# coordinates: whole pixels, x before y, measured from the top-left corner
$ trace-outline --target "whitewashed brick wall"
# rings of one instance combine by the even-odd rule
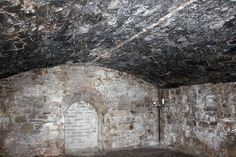
[[[97,114],[95,110],[89,103],[84,102],[80,102],[72,105],[71,105],[66,114],[65,119],[65,150],[66,154],[77,154],[80,152],[89,152],[94,151],[97,149],[98,145],[98,118]]]

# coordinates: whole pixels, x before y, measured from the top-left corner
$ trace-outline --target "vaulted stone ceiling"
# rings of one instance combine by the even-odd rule
[[[65,63],[68,61],[77,62],[83,64],[104,66],[127,72],[154,83],[161,87],[174,87],[182,85],[197,84],[209,82],[223,82],[236,81],[236,0],[69,0],[0,0],[0,77],[3,78],[25,71],[36,68],[52,66]]]

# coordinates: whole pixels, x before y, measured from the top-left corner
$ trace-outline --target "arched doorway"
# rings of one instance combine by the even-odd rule
[[[67,111],[65,115],[65,153],[68,155],[77,155],[86,154],[97,151],[98,149],[98,115],[96,111],[93,106],[92,107],[89,103],[82,101],[81,102],[77,102],[71,105]]]

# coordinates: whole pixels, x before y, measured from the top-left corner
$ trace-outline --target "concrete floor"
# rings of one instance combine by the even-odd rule
[[[139,149],[127,150],[118,151],[108,152],[107,154],[101,155],[82,156],[65,156],[68,157],[196,157],[194,156],[193,156],[178,152],[174,152],[170,150],[164,149],[158,149],[147,148],[143,149]]]

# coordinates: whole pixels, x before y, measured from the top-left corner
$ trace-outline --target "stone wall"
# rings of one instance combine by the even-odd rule
[[[153,145],[157,144],[157,127],[156,110],[152,104],[153,99],[157,94],[157,89],[152,85],[127,74],[116,71],[103,68],[93,67],[83,67],[72,64],[46,69],[35,70],[30,72],[23,73],[0,81],[0,144],[0,153],[16,157],[29,157],[38,155],[49,156],[64,154],[65,148],[64,144],[65,136],[65,116],[66,112],[71,105],[82,101],[90,104],[96,110],[98,117],[98,149],[101,151],[107,151],[115,149],[121,149],[129,147],[140,147]]]
[[[163,128],[162,133],[163,137],[162,141],[164,145],[192,154],[198,154],[199,156],[216,157],[236,157],[236,83],[229,83],[225,84],[209,84],[189,86],[182,87],[174,89],[168,89],[162,90],[162,98],[165,100],[162,112],[162,122]]]
[[[156,87],[148,83],[138,79],[130,75],[106,68],[78,66],[74,64],[69,64],[52,68],[36,70],[24,73],[5,79],[0,80],[0,155],[7,155],[17,157],[28,157],[40,155],[45,156],[53,156],[60,155],[65,153],[66,129],[68,115],[76,118],[72,122],[81,119],[75,114],[86,107],[78,106],[70,111],[71,107],[76,104],[89,104],[94,112],[84,112],[83,117],[86,119],[96,114],[97,127],[91,128],[92,123],[81,125],[82,129],[87,129],[87,132],[95,133],[84,148],[92,148],[91,152],[99,150],[103,152],[118,149],[125,149],[135,147],[143,147],[157,145],[158,141],[157,111],[152,104],[159,98],[164,100],[164,106],[161,112],[161,141],[163,146],[168,147],[191,154],[210,157],[236,157],[236,83],[218,84],[209,84],[188,86],[172,89],[163,89],[160,94]],[[68,134],[73,134],[73,125]],[[76,130],[81,129],[75,124]],[[77,140],[83,140],[84,135]],[[92,140],[95,145],[91,146]]]

